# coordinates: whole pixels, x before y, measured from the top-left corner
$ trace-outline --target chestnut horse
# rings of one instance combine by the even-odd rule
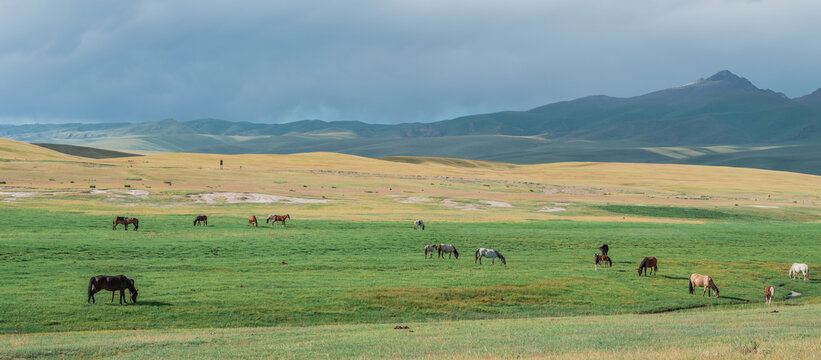
[[[274,223],[281,221],[283,226],[285,226],[285,221],[286,219],[290,219],[290,215],[289,214],[281,215],[277,215],[271,214],[273,215],[269,215],[266,219],[267,224],[270,220],[271,225],[274,225]]]
[[[638,276],[642,276],[642,270],[644,270],[644,275],[647,276],[647,269],[650,268],[651,270],[651,274],[655,274],[657,271],[657,259],[654,257],[646,257],[642,259],[638,268]]]
[[[695,273],[690,276],[689,283],[689,293],[694,295],[694,287],[704,287],[703,296],[707,294],[710,289],[715,293],[715,297],[719,299],[719,290],[710,277],[705,275],[695,274]]]
[[[123,275],[113,276],[99,275],[91,278],[88,287],[88,302],[92,303],[96,303],[96,299],[94,298],[94,294],[102,290],[107,290],[112,292],[112,297],[111,302],[113,302],[114,295],[116,291],[120,290],[120,304],[123,304],[123,301],[128,302],[125,298],[124,290],[128,289],[131,295],[131,301],[136,304],[138,292],[134,285],[134,280],[130,279]]]
[[[598,270],[599,266],[605,267],[605,263],[607,266],[612,267],[612,262],[610,258],[606,255],[604,255],[594,254],[594,260],[595,270]]]
[[[248,222],[249,226],[253,226],[254,228],[258,227],[258,223],[256,217],[253,215],[252,215],[248,217]]]
[[[193,226],[199,225],[198,224],[207,226],[207,216],[203,215],[198,215],[200,216],[197,216],[193,223]]]
[[[764,290],[765,296],[765,304],[770,305],[771,305],[773,300],[774,294],[774,288],[771,286],[765,286],[765,292]]]
[[[113,223],[113,230],[116,230],[116,226],[119,224],[123,224],[125,228],[126,232],[128,228],[129,223],[134,225],[134,230],[137,231],[138,229],[139,224],[139,220],[137,218],[133,218],[117,216],[114,220]]]

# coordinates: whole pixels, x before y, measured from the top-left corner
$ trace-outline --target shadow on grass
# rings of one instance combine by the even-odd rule
[[[660,275],[660,276],[668,279],[679,280],[689,280],[689,278],[683,277],[676,277],[665,275]]]
[[[741,298],[725,296],[721,296],[720,298],[723,299],[728,299],[740,301],[746,302],[750,302],[750,300]]]
[[[156,301],[138,301],[140,302],[130,304],[130,305],[139,306],[169,306],[174,304],[164,302]]]

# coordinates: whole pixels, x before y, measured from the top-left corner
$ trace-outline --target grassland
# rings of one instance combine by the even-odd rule
[[[488,162],[418,159],[413,164],[332,154],[218,156],[197,154],[165,154],[126,159],[89,160],[5,141],[0,146],[0,247],[0,328],[0,358],[117,356],[122,357],[425,357],[564,356],[569,357],[632,356],[691,357],[716,354],[727,356],[813,354],[817,348],[819,318],[821,295],[818,279],[790,280],[785,274],[791,262],[812,262],[821,255],[818,195],[821,184],[816,176],[758,170],[669,165],[575,163],[525,166]],[[108,293],[98,293],[96,306],[85,304],[88,278],[101,273],[133,276],[141,293],[137,305],[108,305]],[[710,274],[722,291],[720,300],[687,293],[687,277],[691,272]],[[286,227],[247,228],[247,214],[288,213],[294,218]],[[459,260],[423,259],[422,246],[433,243],[452,243],[462,252]],[[498,248],[508,258],[508,266],[474,265],[471,252],[478,247]],[[592,254],[601,242],[610,244],[615,267],[593,271]],[[635,268],[642,256],[659,257],[659,275],[637,278]],[[139,216],[140,231],[110,230],[113,215]],[[775,285],[778,314],[768,313],[760,302],[763,285]],[[191,227],[194,215],[208,214],[208,227]],[[412,231],[410,219],[425,218],[428,230]],[[118,345],[100,349],[101,336],[117,338]],[[391,329],[394,324],[409,324],[414,333]],[[647,322],[657,327],[627,334]],[[802,294],[787,301],[790,290]],[[283,198],[258,198],[255,193]]]

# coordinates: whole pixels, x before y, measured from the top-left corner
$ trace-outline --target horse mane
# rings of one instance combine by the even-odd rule
[[[638,269],[640,270],[646,265],[649,260],[649,258],[648,257],[644,257],[639,265]]]
[[[452,246],[453,248],[454,255],[458,258],[456,259],[458,259],[459,254],[456,248],[454,247],[456,246]]]
[[[503,260],[505,260],[505,257],[497,250],[496,249],[496,253],[499,258]]]

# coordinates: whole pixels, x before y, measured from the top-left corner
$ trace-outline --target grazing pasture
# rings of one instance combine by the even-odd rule
[[[294,221],[287,229],[247,228],[247,219],[240,216],[223,218],[208,227],[191,227],[191,215],[142,215],[140,231],[110,231],[110,216],[8,208],[0,219],[0,272],[7,275],[0,278],[0,333],[122,329],[188,328],[395,322],[662,312],[704,306],[725,308],[760,302],[762,285],[776,285],[776,304],[783,304],[790,291],[802,293],[788,304],[818,303],[821,296],[820,280],[790,281],[787,272],[798,256],[810,262],[821,257],[821,245],[805,240],[821,238],[821,224],[777,223],[661,224],[553,221],[520,223],[441,223],[425,232],[409,230],[406,222]],[[101,273],[126,274],[139,285],[140,302],[128,305],[86,304],[88,278]],[[470,258],[426,260],[418,256],[425,244],[447,242],[469,252],[486,245],[501,250],[507,259],[507,266],[474,265]],[[694,272],[709,274],[721,289],[721,299],[688,295],[688,275]],[[608,271],[593,271],[589,255],[602,243],[610,244],[610,255],[618,259]],[[636,277],[637,261],[649,252],[665,260],[656,277]]]

